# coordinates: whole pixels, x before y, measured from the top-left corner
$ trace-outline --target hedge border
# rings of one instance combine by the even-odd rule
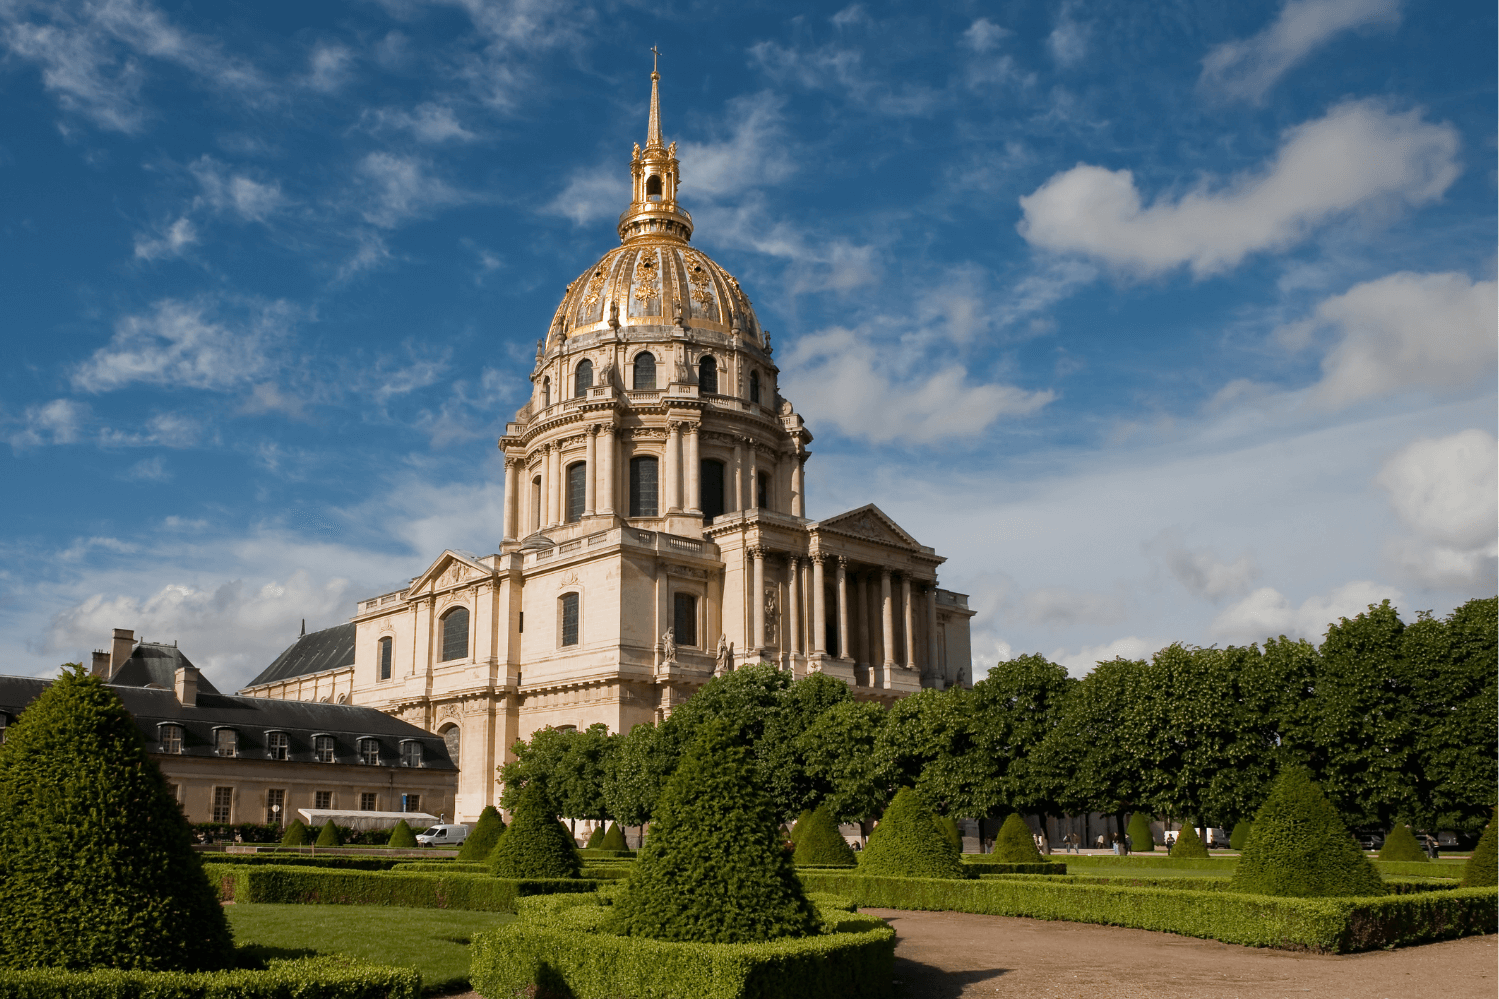
[[[965,858],[964,863],[966,867],[974,869],[976,875],[1023,874],[1053,876],[1068,875],[1068,863],[1055,861],[1031,862],[987,862],[982,859],[969,860]]]
[[[0,999],[232,999],[285,999],[292,996],[315,996],[319,999],[417,999],[421,994],[421,976],[415,969],[383,967],[334,956],[269,961],[265,969],[238,969],[204,972],[150,972],[117,970],[69,971],[58,969],[35,969],[20,971],[0,971]]]
[[[1217,890],[1199,891],[1163,888],[1079,884],[1023,877],[973,880],[855,877],[809,873],[801,877],[808,890],[848,895],[857,905],[911,910],[952,911],[1117,925],[1215,939],[1223,942],[1326,953],[1346,953],[1499,931],[1499,888],[1441,890],[1367,898],[1274,898]]]
[[[281,904],[381,905],[420,908],[438,908],[509,912],[514,910],[514,900],[522,896],[570,892],[583,893],[595,891],[602,882],[589,879],[505,879],[488,875],[353,871],[267,866],[204,865],[207,874],[218,889],[221,901]]]
[[[638,850],[607,850],[596,848],[581,848],[578,852],[584,861],[599,860],[624,859],[632,860],[636,858]]]
[[[258,866],[285,866],[368,871],[386,871],[407,863],[426,863],[436,865],[453,865],[453,861],[403,861],[397,858],[373,858],[365,857],[288,855],[280,856],[262,854],[258,855],[227,855],[202,858],[204,864]]]
[[[1238,857],[1186,858],[1176,858],[1168,856],[1118,855],[1068,855],[1066,862],[1070,867],[1082,868],[1101,867],[1220,870],[1231,871],[1237,867]]]

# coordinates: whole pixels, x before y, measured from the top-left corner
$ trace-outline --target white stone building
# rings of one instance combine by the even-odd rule
[[[606,724],[615,732],[660,719],[713,676],[743,664],[769,660],[798,677],[817,670],[845,680],[862,697],[891,701],[920,688],[972,683],[967,597],[936,586],[940,557],[871,505],[816,521],[806,518],[805,464],[812,435],[780,391],[771,341],[735,278],[691,244],[692,219],[677,203],[678,160],[660,134],[658,76],[653,73],[647,143],[632,158],[633,198],[617,224],[621,243],[569,285],[535,357],[531,395],[499,440],[506,467],[503,539],[494,555],[447,550],[406,588],[359,602],[351,623],[301,638],[241,693],[265,697],[341,701],[374,706],[443,736],[461,771],[457,813],[468,820],[499,796],[496,771],[511,744],[542,727]]]

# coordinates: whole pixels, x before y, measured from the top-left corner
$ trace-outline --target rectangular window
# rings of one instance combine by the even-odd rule
[[[285,824],[285,789],[268,789],[266,803],[267,809],[266,820],[267,824],[282,826]]]
[[[174,783],[168,783],[167,788],[169,796],[172,800],[180,802],[180,796],[179,785]]]
[[[317,762],[330,763],[335,762],[335,742],[333,736],[323,735],[314,737],[314,744],[315,758]]]
[[[566,522],[573,523],[580,521],[585,508],[586,474],[586,462],[579,462],[568,466],[566,480]]]
[[[674,597],[674,614],[673,623],[675,644],[684,647],[694,647],[698,645],[697,632],[697,598],[691,594],[676,593]]]
[[[579,593],[568,593],[561,596],[561,645],[566,646],[577,645],[579,641]]]
[[[656,457],[632,457],[630,464],[629,504],[631,517],[658,517],[658,465]]]
[[[331,791],[315,791],[315,808],[325,810],[332,808],[333,795]]]
[[[423,760],[422,744],[414,741],[406,741],[401,744],[401,762],[403,767],[421,767]]]
[[[360,739],[359,746],[360,763],[366,765],[380,765],[380,753],[378,740],[371,738]]]
[[[183,747],[183,730],[181,726],[175,725],[161,725],[159,731],[162,752],[168,754],[181,754]]]
[[[232,823],[233,787],[214,787],[213,792],[212,821],[216,823]]]
[[[402,794],[402,812],[419,812],[421,809],[421,794]]]
[[[379,640],[379,680],[389,680],[392,674],[393,642],[392,638],[386,637]]]
[[[378,797],[377,793],[363,792],[360,798],[360,811],[378,811]]]
[[[725,514],[725,467],[722,462],[715,460],[701,460],[700,465],[700,502],[705,526],[713,523],[714,519]]]
[[[289,760],[289,737],[287,733],[281,732],[270,732],[267,736],[267,754],[270,759],[277,760]]]
[[[223,757],[233,757],[237,755],[237,732],[232,729],[218,729],[215,734],[216,755]]]
[[[757,472],[757,504],[758,508],[767,510],[771,507],[768,501],[770,494],[770,477],[767,473],[761,472]]]
[[[518,611],[518,633],[524,633],[524,611]]]

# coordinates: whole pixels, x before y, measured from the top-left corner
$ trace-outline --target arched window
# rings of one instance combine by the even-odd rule
[[[541,403],[543,410],[551,405],[551,389],[549,376],[543,378],[541,393]]]
[[[768,500],[771,494],[771,478],[769,474],[764,472],[757,472],[757,506],[761,509],[769,509]]]
[[[656,358],[649,352],[643,352],[634,357],[633,388],[637,390],[654,390],[656,386]]]
[[[567,467],[566,478],[566,522],[575,523],[581,520],[585,507],[586,471],[586,462],[577,462]]]
[[[713,356],[707,355],[700,359],[698,377],[700,390],[700,394],[717,394],[719,390],[718,385],[718,372],[716,360]]]
[[[469,612],[467,608],[457,607],[447,613],[442,619],[441,661],[448,661],[467,657],[469,649]]]
[[[574,396],[579,397],[585,396],[593,384],[593,366],[591,360],[585,359],[578,363],[575,369],[574,380]]]
[[[444,740],[446,750],[450,759],[455,766],[459,765],[461,744],[461,732],[457,724],[450,724],[440,729],[438,733]]]
[[[389,680],[392,674],[393,654],[393,639],[389,637],[380,638],[378,645],[379,675],[379,680]]]
[[[759,373],[756,371],[750,373],[749,384],[749,397],[751,402],[758,404],[761,400],[761,390]]]
[[[643,456],[630,459],[629,509],[631,517],[658,517],[658,463],[656,458],[651,456]]]
[[[710,459],[705,459],[700,462],[700,503],[704,518],[704,526],[709,525],[718,517],[725,513],[725,467],[723,462]]]
[[[531,512],[531,532],[539,531],[541,527],[541,510],[542,480],[540,476],[535,476],[532,481]]]
[[[662,182],[659,176],[653,175],[647,178],[646,185],[646,194],[648,199],[653,200],[659,200],[662,194]]]
[[[573,592],[562,595],[559,599],[559,644],[563,646],[579,645],[579,622],[580,602],[579,593]]]

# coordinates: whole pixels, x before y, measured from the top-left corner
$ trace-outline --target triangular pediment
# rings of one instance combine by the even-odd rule
[[[827,529],[881,543],[902,547],[920,548],[924,547],[874,504],[868,504],[854,510],[821,520],[814,525],[814,529]]]
[[[446,549],[425,572],[412,580],[408,593],[413,596],[425,592],[433,592],[466,582],[478,576],[492,575],[492,570],[478,561],[477,557],[472,553]]]

